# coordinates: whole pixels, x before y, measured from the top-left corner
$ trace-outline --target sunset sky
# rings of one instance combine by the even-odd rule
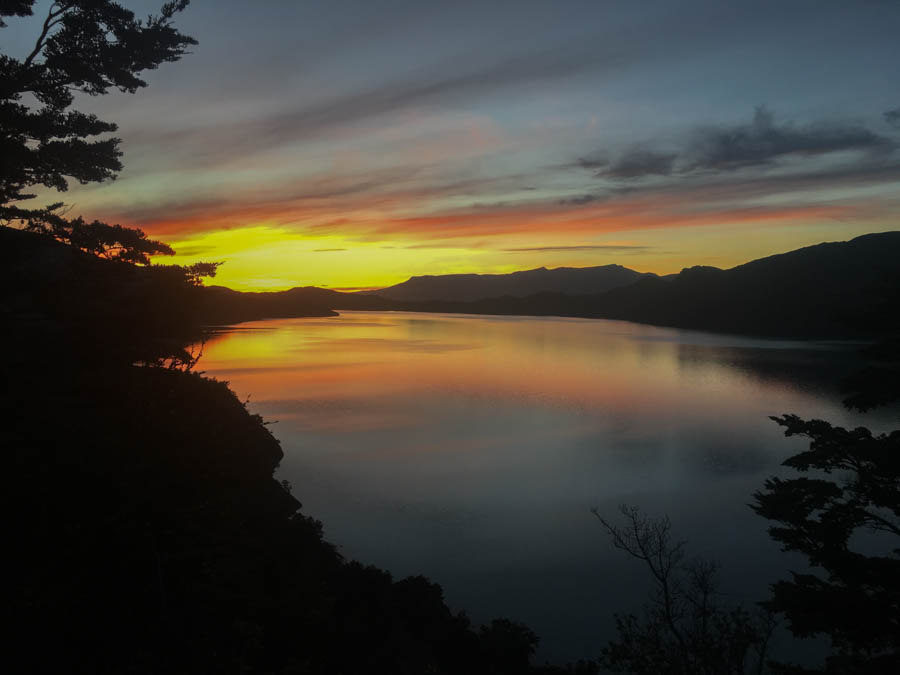
[[[200,42],[191,55],[148,74],[149,87],[133,95],[117,93],[83,101],[78,106],[120,125],[125,168],[115,182],[73,187],[63,197],[75,214],[138,227],[174,246],[180,254],[165,262],[226,261],[215,282],[248,291],[314,285],[336,288],[378,287],[416,275],[618,263],[642,271],[669,273],[693,264],[728,266],[800,246],[900,227],[900,3],[893,0],[724,2],[720,0],[662,1],[307,1],[195,0],[176,24]],[[26,50],[33,44],[40,18],[17,21],[10,52]],[[144,15],[158,7],[158,2],[124,2]]]

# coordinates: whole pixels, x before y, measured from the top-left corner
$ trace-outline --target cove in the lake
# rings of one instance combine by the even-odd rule
[[[590,509],[615,516],[619,503],[637,505],[650,514],[671,516],[676,535],[689,540],[689,554],[714,557],[721,565],[722,589],[748,604],[766,598],[767,585],[803,561],[780,552],[765,532],[768,524],[746,506],[766,477],[781,473],[780,461],[804,447],[803,439],[786,438],[768,416],[786,413],[884,430],[890,421],[882,414],[856,415],[842,408],[836,382],[855,366],[853,345],[775,341],[674,330],[614,321],[395,313],[348,312],[333,318],[259,321],[219,332],[206,345],[199,369],[224,380],[269,422],[285,453],[277,478],[290,481],[305,513],[323,521],[326,536],[346,557],[381,566],[399,577],[422,574],[443,585],[447,602],[479,622],[501,616],[525,622],[542,637],[537,661],[563,662],[594,657],[614,632],[613,613],[638,610],[650,585],[644,567],[613,548]]]

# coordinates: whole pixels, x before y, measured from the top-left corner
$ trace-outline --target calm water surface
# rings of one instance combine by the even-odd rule
[[[242,399],[250,396],[250,409],[277,423],[271,427],[286,453],[277,477],[290,481],[307,514],[323,520],[326,535],[346,556],[386,568],[398,577],[422,573],[443,586],[448,603],[480,622],[500,615],[525,622],[542,637],[539,658],[558,662],[593,657],[613,632],[613,612],[637,610],[649,586],[644,569],[611,546],[590,508],[614,516],[619,503],[636,504],[652,515],[669,514],[677,534],[689,540],[691,554],[715,557],[722,565],[722,584],[737,599],[763,599],[768,584],[801,562],[780,552],[766,534],[766,523],[747,507],[754,493],[788,455],[806,446],[801,439],[787,439],[768,416],[790,412],[842,424],[887,429],[889,419],[851,414],[842,408],[834,382],[853,365],[848,345],[771,341],[658,328],[616,321],[394,313],[347,312],[336,318],[275,320],[247,323],[222,332],[207,343],[200,366],[206,373],[227,380]]]

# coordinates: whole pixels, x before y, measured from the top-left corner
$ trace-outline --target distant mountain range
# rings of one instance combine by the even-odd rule
[[[511,315],[561,316],[613,319],[684,328],[757,335],[789,337],[867,337],[900,331],[900,231],[864,235],[847,242],[825,243],[763,258],[726,270],[709,267],[692,267],[666,277],[640,273],[616,265],[588,268],[538,269],[504,275],[456,275],[415,277],[406,282],[373,293],[344,293],[313,286],[278,292],[245,293],[218,286],[193,289],[187,296],[170,283],[164,268],[138,268],[101,260],[44,237],[0,227],[0,316],[18,317],[14,320],[44,320],[28,308],[43,307],[47,316],[62,317],[75,326],[80,315],[89,316],[92,325],[106,322],[131,325],[138,334],[149,319],[162,326],[169,322],[174,329],[191,321],[213,326],[267,318],[335,315],[335,310],[409,311]],[[86,324],[83,330],[86,341],[95,329]]]
[[[824,243],[756,260],[725,271],[714,267],[692,267],[668,278],[646,276],[631,284],[595,294],[577,296],[558,293],[541,293],[522,298],[488,298],[470,302],[434,301],[406,304],[406,308],[420,311],[567,316],[625,320],[666,326],[746,334],[791,337],[852,337],[900,330],[900,231],[860,236],[848,242]]]
[[[900,231],[859,236],[848,242],[824,243],[752,261],[728,270],[705,267],[687,268],[669,282],[648,280],[595,297],[591,308],[596,315],[656,324],[731,332],[789,335],[847,335],[900,330]]]
[[[504,296],[525,297],[541,293],[560,293],[568,295],[583,295],[594,294],[631,284],[640,279],[657,275],[637,272],[619,265],[607,265],[598,267],[575,268],[566,267],[551,269],[541,268],[504,274],[461,274],[417,276],[399,284],[378,290],[362,292],[358,294],[375,295],[392,300],[417,302],[421,301],[446,300],[465,302]]]
[[[259,318],[329,314],[328,310],[383,310],[507,315],[563,316],[625,320],[666,326],[756,335],[791,337],[862,337],[900,330],[900,231],[860,236],[848,242],[825,243],[763,258],[726,270],[710,267],[692,267],[664,277],[636,272],[617,265],[586,268],[538,269],[504,275],[452,275],[413,277],[406,282],[379,291],[364,293],[343,293],[309,286],[276,293],[239,293],[222,288],[210,288],[203,315],[212,323]]]

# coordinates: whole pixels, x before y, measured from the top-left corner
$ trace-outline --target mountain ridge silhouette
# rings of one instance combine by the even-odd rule
[[[844,242],[826,242],[757,259],[729,269],[701,266],[687,267],[675,275],[644,274],[618,266],[527,270],[509,275],[446,275],[418,277],[389,288],[403,287],[414,279],[438,280],[462,278],[466,281],[538,279],[561,269],[564,279],[582,271],[586,280],[600,270],[635,280],[599,292],[576,294],[545,290],[528,295],[505,294],[475,299],[404,300],[366,292],[342,292],[314,286],[298,287],[284,291],[240,292],[221,286],[198,287],[175,303],[198,324],[220,325],[273,318],[332,316],[339,310],[399,311],[575,317],[622,320],[680,328],[776,337],[819,338],[863,338],[881,335],[900,327],[900,230],[863,235]],[[37,296],[52,293],[61,312],[71,313],[89,299],[122,314],[123,301],[138,294],[148,303],[158,284],[148,282],[157,267],[135,268],[96,258],[44,237],[0,227],[0,244],[5,262],[0,278],[8,305],[31,305]],[[113,296],[85,292],[72,301],[78,284],[95,284],[89,280],[110,277],[113,271],[117,280]],[[159,315],[170,312],[173,304],[160,302]]]
[[[278,316],[291,316],[291,299],[306,298],[306,304],[297,304],[297,311],[308,307],[311,298],[333,310],[372,310],[511,315],[557,316],[625,320],[662,326],[774,337],[817,338],[862,338],[880,335],[900,327],[900,294],[900,230],[862,235],[845,242],[825,242],[757,259],[728,269],[705,266],[685,267],[679,274],[660,276],[627,270],[637,276],[633,282],[598,292],[577,295],[545,290],[526,296],[506,295],[468,300],[403,300],[381,296],[382,291],[348,294],[310,286],[272,294],[256,294],[260,303],[282,301]],[[513,275],[446,275],[452,278],[507,278]],[[604,268],[559,268],[565,270],[595,270]],[[517,274],[551,271],[540,268]],[[410,279],[440,279],[436,276]],[[409,281],[389,288],[404,287]]]
[[[404,282],[388,287],[371,291],[360,291],[358,295],[375,295],[392,300],[411,301],[445,300],[470,301],[502,296],[525,297],[543,292],[560,292],[569,295],[585,295],[601,292],[632,283],[641,278],[658,275],[638,272],[617,264],[579,268],[567,267],[551,268],[543,267],[504,274],[459,274],[414,276]]]

